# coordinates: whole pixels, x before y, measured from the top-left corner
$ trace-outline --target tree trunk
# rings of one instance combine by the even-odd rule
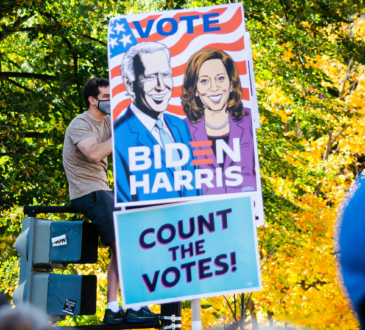
[[[260,330],[257,319],[255,311],[255,307],[252,299],[250,299],[248,306],[251,316],[252,326],[252,330]]]
[[[272,311],[268,311],[267,313],[270,327],[273,327],[273,320],[272,318],[274,314]]]

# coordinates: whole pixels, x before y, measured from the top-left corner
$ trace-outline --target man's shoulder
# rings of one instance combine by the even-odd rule
[[[111,120],[111,116],[110,115],[106,115],[106,117],[104,119],[104,124],[106,124],[109,128],[110,126]]]
[[[83,125],[88,125],[89,122],[87,117],[87,113],[86,111],[73,118],[68,127],[68,129],[72,128],[76,126]]]
[[[84,111],[84,112],[75,117],[72,121],[81,120],[86,120],[86,121],[88,120],[88,116],[87,111]]]

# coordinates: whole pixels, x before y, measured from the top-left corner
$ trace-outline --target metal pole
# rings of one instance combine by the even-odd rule
[[[201,311],[200,299],[193,299],[195,300],[191,300],[192,321],[191,327],[192,325],[192,330],[202,330]]]

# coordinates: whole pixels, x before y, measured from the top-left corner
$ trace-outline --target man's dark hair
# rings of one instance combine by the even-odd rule
[[[98,96],[100,92],[99,87],[102,87],[109,86],[109,82],[106,80],[102,78],[92,78],[84,85],[83,90],[83,97],[86,104],[87,108],[89,108],[90,104],[87,97],[91,96],[97,99],[97,95]]]

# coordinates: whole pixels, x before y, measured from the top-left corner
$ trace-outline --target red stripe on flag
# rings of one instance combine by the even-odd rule
[[[115,122],[122,111],[126,109],[130,104],[130,99],[126,99],[128,100],[121,101],[113,110],[113,122]]]
[[[250,88],[242,88],[242,99],[249,101],[250,100],[249,89]]]
[[[247,68],[246,61],[241,61],[239,62],[235,62],[235,65],[237,69],[239,75],[246,75],[247,73]]]
[[[171,47],[169,49],[172,57],[178,55],[184,51],[192,41],[194,39],[201,35],[206,34],[203,30],[203,25],[199,25],[194,28],[194,34],[189,34],[185,33],[180,39],[178,43]],[[242,22],[242,18],[241,9],[239,8],[231,19],[227,22],[221,25],[221,31],[215,31],[214,34],[226,34],[230,33],[234,31],[239,27]]]
[[[118,65],[114,67],[111,71],[111,79],[115,78],[113,77],[121,76],[121,65]]]
[[[183,107],[181,106],[172,105],[168,105],[167,111],[174,114],[178,115],[185,116],[185,114],[183,110]]]
[[[225,51],[239,51],[244,49],[244,40],[243,38],[231,43],[217,43],[208,45],[203,47],[204,48],[212,48]]]
[[[183,64],[177,67],[173,67],[172,70],[172,76],[174,77],[184,74],[185,72],[186,63]]]
[[[160,41],[166,38],[166,36],[162,36],[160,35],[156,32],[148,37],[149,38],[137,38],[138,43],[139,42],[150,41]],[[180,13],[173,16],[173,18],[177,20],[177,18],[184,16],[187,16],[198,15],[201,17],[202,13],[198,12],[190,12],[186,13]],[[206,13],[219,13],[220,15],[226,11],[226,8],[221,8],[217,9],[214,9]],[[199,25],[194,27],[194,34],[190,34],[187,36],[193,36],[194,39],[195,37],[199,35],[195,32],[198,27],[202,30],[203,25]],[[224,23],[225,24],[229,24],[231,21]],[[185,32],[184,36],[188,34],[186,33]],[[165,27],[164,25],[164,29],[165,31]],[[168,31],[167,28],[166,31]],[[240,9],[239,10],[241,13]]]
[[[180,17],[190,16],[197,15],[199,15],[201,18],[201,15],[207,14],[205,13],[197,12],[198,11],[189,12],[191,11],[185,12],[178,13],[175,15],[174,16],[175,20],[180,19]],[[216,12],[220,14],[218,15],[222,15],[227,9],[228,8],[217,8],[212,10],[206,13],[208,13]]]
[[[124,85],[125,84],[120,84],[118,85],[112,89],[112,96],[114,97],[118,94],[123,92],[127,90],[126,89]]]
[[[178,87],[174,87],[172,91],[172,97],[181,97],[182,93],[182,86],[176,86]]]

